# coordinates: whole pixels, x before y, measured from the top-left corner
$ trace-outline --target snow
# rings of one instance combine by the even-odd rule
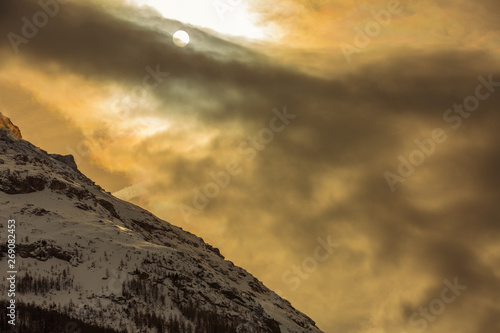
[[[168,319],[171,313],[183,317],[172,297],[177,293],[195,302],[199,308],[214,309],[220,313],[238,318],[249,333],[258,327],[264,327],[264,318],[273,319],[278,323],[282,333],[321,332],[309,318],[295,309],[246,271],[223,259],[198,237],[159,219],[141,208],[112,196],[76,170],[21,139],[8,139],[0,137],[0,151],[3,162],[0,166],[0,195],[0,223],[4,229],[8,219],[15,218],[18,247],[44,241],[51,246],[60,247],[59,252],[71,256],[70,260],[61,260],[53,256],[45,261],[30,257],[24,258],[18,257],[18,278],[28,271],[31,276],[53,277],[69,269],[69,279],[73,280],[73,287],[69,290],[52,290],[46,295],[29,293],[18,296],[18,301],[30,301],[47,308],[52,304],[68,305],[74,303],[73,316],[84,321],[92,321],[102,326],[118,329],[129,328],[129,332],[139,332],[138,328],[123,311],[132,304],[138,309],[150,311]],[[116,298],[122,296],[122,282],[139,278],[133,273],[136,269],[147,274],[146,281],[152,285],[154,281],[165,279],[156,285],[165,297],[165,304],[144,302],[145,295],[124,301]],[[28,193],[8,194],[4,192],[13,176],[21,182],[32,176],[45,181],[45,188]],[[172,278],[164,278],[175,273],[182,277],[183,285],[180,290]],[[0,300],[5,298],[5,284],[0,289]],[[2,268],[6,262],[5,256],[2,260]],[[153,329],[140,332],[157,332]]]

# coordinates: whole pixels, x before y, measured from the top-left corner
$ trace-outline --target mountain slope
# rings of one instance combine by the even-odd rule
[[[124,332],[320,332],[311,319],[295,309],[246,271],[225,260],[218,250],[207,244],[200,238],[162,220],[134,205],[115,198],[81,173],[71,156],[51,155],[22,139],[18,128],[0,113],[0,231],[5,234],[8,219],[16,219],[17,265],[17,301],[30,309],[29,314],[50,311],[55,315],[73,319],[75,323]],[[3,240],[0,251],[2,267],[6,267],[6,247]],[[5,286],[1,285],[0,301],[7,301]],[[35,315],[23,320],[36,325],[34,317],[48,315]],[[26,327],[26,331],[37,331],[32,327]]]

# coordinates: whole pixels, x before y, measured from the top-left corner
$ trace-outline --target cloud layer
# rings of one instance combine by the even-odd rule
[[[208,31],[163,18],[153,11],[122,7],[116,2],[95,2],[84,4],[73,2],[61,4],[59,11],[15,52],[8,38],[1,39],[0,107],[20,126],[25,137],[61,153],[71,150],[92,178],[113,191],[137,183],[148,193],[134,200],[173,223],[189,229],[222,249],[227,257],[252,272],[273,289],[279,289],[293,304],[316,320],[324,332],[415,332],[424,327],[429,332],[498,332],[500,313],[498,306],[500,274],[499,212],[495,205],[500,196],[498,135],[500,84],[484,85],[484,79],[499,83],[497,1],[448,3],[416,1],[402,3],[404,10],[348,64],[338,44],[355,42],[356,28],[374,19],[369,12],[384,10],[388,3],[360,4],[341,1],[280,1],[272,8],[257,1],[248,5],[259,15],[261,25],[273,25],[285,31],[278,42],[225,39]],[[5,37],[11,31],[22,37],[22,16],[31,20],[41,7],[35,1],[19,0],[0,3],[0,29]],[[467,288],[438,315],[423,316],[420,309],[438,304],[443,290],[456,279]],[[325,261],[313,260],[318,243],[328,237],[339,245]],[[192,43],[183,50],[172,45],[171,34],[180,27],[190,33]],[[384,176],[388,171],[400,178],[391,187]],[[442,129],[443,143],[432,140],[435,129]],[[236,163],[238,172],[230,173],[227,164]],[[454,104],[465,104],[461,112],[453,112]],[[283,120],[284,106],[291,117]]]

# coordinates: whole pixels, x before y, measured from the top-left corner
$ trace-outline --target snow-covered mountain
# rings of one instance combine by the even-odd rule
[[[79,171],[72,156],[50,154],[23,140],[19,129],[0,113],[0,232],[2,236],[0,248],[1,275],[4,282],[7,276],[7,220],[16,220],[16,276],[17,332],[212,332],[217,333],[240,332],[321,332],[312,320],[294,308],[245,270],[224,259],[219,250],[206,243],[200,238],[156,217],[147,211],[113,196],[89,179]],[[4,313],[7,303],[7,282],[0,285],[0,301],[1,305],[0,332],[11,328]]]

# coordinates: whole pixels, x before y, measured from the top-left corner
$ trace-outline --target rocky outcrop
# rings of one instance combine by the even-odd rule
[[[27,176],[25,177],[21,176],[19,172],[15,171],[11,174],[9,170],[4,170],[0,175],[0,179],[2,179],[2,183],[0,185],[0,191],[4,192],[7,194],[22,194],[31,193],[44,190],[47,184],[46,180],[40,176]]]
[[[34,243],[28,244],[17,244],[17,254],[22,258],[34,258],[41,261],[46,261],[51,258],[55,258],[69,262],[75,255],[74,251],[69,251],[65,250],[60,246],[56,244],[52,241],[41,240]],[[0,252],[3,254],[7,253],[8,250],[6,245],[2,245],[0,248]]]
[[[20,129],[17,126],[13,124],[9,118],[0,113],[0,131],[3,131],[13,138],[18,139],[22,139],[21,133]]]
[[[78,168],[74,158],[72,155],[66,155],[54,154],[50,154],[51,157],[69,166],[73,169],[78,171]]]

